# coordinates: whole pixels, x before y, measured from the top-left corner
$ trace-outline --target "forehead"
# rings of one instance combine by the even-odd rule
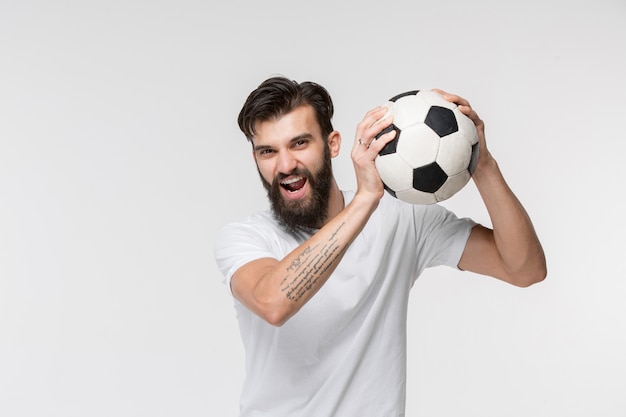
[[[287,140],[306,134],[316,137],[321,137],[321,129],[317,120],[313,107],[307,104],[295,108],[289,112],[274,119],[258,122],[255,126],[256,135],[253,139],[255,144],[262,142],[272,141]]]

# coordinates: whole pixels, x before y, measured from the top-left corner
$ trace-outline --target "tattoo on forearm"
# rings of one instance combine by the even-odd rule
[[[317,282],[335,263],[340,257],[344,250],[338,243],[336,235],[343,226],[342,223],[331,236],[328,242],[319,247],[319,245],[305,248],[302,252],[291,264],[287,269],[288,274],[281,283],[281,289],[285,294],[287,298],[293,301],[297,301],[313,288]]]

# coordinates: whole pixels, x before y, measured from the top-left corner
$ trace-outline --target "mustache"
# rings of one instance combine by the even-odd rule
[[[272,182],[272,187],[276,187],[280,186],[280,182],[287,178],[291,176],[305,176],[309,181],[312,177],[311,171],[305,168],[296,168],[289,173],[278,173],[274,178]]]
[[[304,168],[296,168],[289,173],[280,173],[276,175],[274,181],[278,180],[279,181],[280,181],[290,176],[310,176],[311,172],[308,169]]]

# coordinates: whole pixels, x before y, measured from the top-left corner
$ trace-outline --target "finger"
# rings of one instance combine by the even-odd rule
[[[475,110],[471,107],[468,105],[458,105],[459,110],[464,114],[470,118],[474,123],[477,126],[482,123],[482,121]]]
[[[471,107],[469,101],[462,97],[458,95],[449,93],[445,91],[440,89],[435,88],[431,90],[434,91],[441,95],[445,100],[455,103],[458,107],[462,105]]]
[[[390,142],[395,138],[397,134],[397,130],[392,126],[388,126],[380,132],[380,135],[371,142],[368,148],[377,154]]]
[[[386,107],[378,106],[377,107],[368,111],[365,115],[363,119],[360,124],[361,124],[365,127],[366,127],[370,126],[376,122],[376,120],[380,119],[384,113]]]
[[[392,113],[385,107],[385,111],[375,122],[364,131],[364,136],[373,140],[393,123],[394,117]]]
[[[393,122],[393,117],[386,106],[381,108],[380,106],[367,112],[363,119],[357,127],[357,131],[355,137],[354,148],[356,149],[361,146],[367,149],[377,134],[388,127]]]
[[[388,112],[388,107],[384,106],[379,106],[367,112],[363,119],[359,124],[359,126],[363,131],[375,125],[385,118]]]
[[[369,126],[379,117],[378,114],[382,108],[379,106],[375,108],[368,111],[364,116],[362,120],[358,123],[356,131],[354,144],[355,148],[360,145],[360,141],[362,141],[362,139],[368,126]]]

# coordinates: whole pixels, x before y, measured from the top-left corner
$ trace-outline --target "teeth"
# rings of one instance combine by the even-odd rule
[[[297,177],[295,178],[289,179],[281,182],[281,184],[286,185],[288,185],[294,183],[303,179],[303,177]]]

